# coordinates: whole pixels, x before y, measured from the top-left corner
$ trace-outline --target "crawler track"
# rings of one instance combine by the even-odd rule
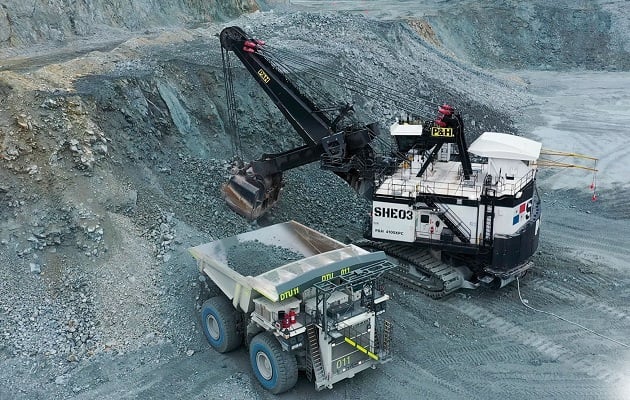
[[[461,272],[454,268],[433,257],[427,248],[420,248],[416,246],[394,243],[380,242],[364,239],[354,242],[354,244],[363,248],[380,250],[391,256],[410,264],[406,266],[401,266],[388,272],[387,277],[391,280],[411,289],[416,290],[432,298],[441,298],[455,291],[463,286],[464,278]]]

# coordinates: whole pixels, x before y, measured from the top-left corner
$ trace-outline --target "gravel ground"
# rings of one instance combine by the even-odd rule
[[[223,356],[210,349],[199,328],[198,307],[210,291],[186,248],[292,218],[341,240],[360,235],[368,204],[335,176],[310,165],[288,172],[282,200],[265,218],[251,224],[229,210],[220,197],[220,187],[228,178],[232,154],[224,126],[225,106],[218,34],[224,25],[207,23],[193,27],[124,31],[120,37],[87,36],[74,48],[71,42],[34,54],[24,47],[3,48],[0,83],[0,399],[187,398],[274,399],[260,388],[251,372],[245,349]],[[597,25],[610,53],[610,64],[597,53],[585,64],[571,51],[545,53],[543,61],[519,50],[536,38],[496,34],[488,44],[477,41],[506,11],[506,3],[498,4],[496,14],[466,1],[459,11],[442,12],[441,2],[392,2],[319,2],[293,0],[260,2],[263,11],[230,21],[281,49],[301,52],[335,70],[359,73],[367,79],[437,102],[450,102],[463,111],[470,140],[485,130],[507,131],[543,140],[545,147],[588,153],[602,158],[597,202],[590,202],[590,174],[541,173],[539,184],[544,207],[541,243],[532,274],[499,291],[464,291],[441,301],[431,301],[390,282],[389,314],[395,325],[395,361],[336,385],[333,391],[315,392],[305,378],[283,398],[312,399],[418,397],[441,399],[630,398],[630,357],[626,336],[630,328],[627,212],[623,206],[628,190],[625,158],[628,72],[593,71],[588,69],[626,69],[628,31],[619,2],[596,2],[589,25],[610,18],[610,24]],[[301,142],[250,77],[239,67],[235,70],[245,159],[297,145]],[[396,108],[331,86],[333,99],[354,101],[358,120],[387,124]],[[541,2],[518,17],[551,37],[555,32]],[[266,266],[278,259],[253,242],[237,250],[236,263],[263,251]],[[527,308],[524,304],[556,314],[608,337],[599,336],[573,324]],[[470,8],[457,27],[444,23]],[[434,106],[422,103],[427,117],[433,117]],[[492,53],[493,43],[506,53]]]

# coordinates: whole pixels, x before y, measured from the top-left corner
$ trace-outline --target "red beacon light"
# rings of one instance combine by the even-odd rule
[[[280,322],[281,329],[288,329],[291,325],[289,313],[287,313],[284,311],[278,311],[278,319]]]
[[[291,308],[289,312],[288,313],[289,320],[291,325],[295,324],[296,322],[297,313],[296,313],[295,309]]]

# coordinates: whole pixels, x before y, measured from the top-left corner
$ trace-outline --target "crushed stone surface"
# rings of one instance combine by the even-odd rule
[[[229,267],[245,275],[256,276],[305,257],[301,254],[281,246],[275,245],[268,245],[257,240],[238,243],[240,244],[232,246],[227,250],[227,259]]]

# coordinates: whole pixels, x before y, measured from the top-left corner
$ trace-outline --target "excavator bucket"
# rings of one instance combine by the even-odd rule
[[[241,170],[237,174],[233,175],[227,183],[223,185],[222,189],[225,200],[229,207],[242,216],[249,220],[253,220],[257,219],[269,210],[278,200],[282,184],[281,174],[266,178],[259,175],[250,174],[247,170]]]

